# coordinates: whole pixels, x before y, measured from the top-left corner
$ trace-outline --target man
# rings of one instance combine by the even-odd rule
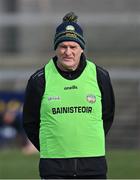
[[[114,96],[108,72],[88,60],[87,59],[84,54],[85,43],[82,28],[77,23],[77,16],[73,13],[69,13],[63,18],[63,22],[57,27],[54,41],[55,57],[49,60],[48,64],[43,68],[32,75],[28,82],[23,112],[24,127],[28,137],[34,145],[40,152],[40,163],[39,167],[40,173],[40,177],[44,179],[54,178],[74,178],[78,179],[82,178],[91,179],[105,179],[106,177],[107,169],[105,157],[105,137],[111,126],[114,115]]]

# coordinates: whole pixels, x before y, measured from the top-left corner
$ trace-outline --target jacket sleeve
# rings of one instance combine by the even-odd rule
[[[106,136],[107,134],[110,129],[114,119],[115,105],[115,100],[114,93],[111,82],[110,77],[108,72],[102,68],[98,66],[97,67],[97,77],[99,86],[101,91],[102,97],[102,115],[104,130]]]
[[[25,97],[23,109],[23,126],[28,138],[32,143],[38,150],[40,149],[39,144],[39,136],[40,118],[40,109],[42,96],[44,92],[44,82],[45,84],[43,69],[42,69],[38,71],[33,75],[32,75],[28,81],[25,93]]]

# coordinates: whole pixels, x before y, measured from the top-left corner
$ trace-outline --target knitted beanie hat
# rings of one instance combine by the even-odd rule
[[[78,16],[77,16],[72,12],[71,12],[67,14],[63,17],[63,22],[57,27],[54,40],[54,49],[56,50],[57,47],[59,43],[66,41],[73,41],[78,43],[81,47],[83,50],[85,47],[85,43],[83,35],[83,31],[82,29],[77,23]]]

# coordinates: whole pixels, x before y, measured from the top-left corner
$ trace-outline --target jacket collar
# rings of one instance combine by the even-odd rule
[[[64,78],[72,80],[78,78],[81,74],[85,68],[87,63],[86,60],[86,55],[85,57],[84,53],[82,53],[81,56],[79,65],[75,71],[68,71],[70,72],[62,71],[57,65],[57,56],[53,57],[53,59],[55,66],[58,71]]]

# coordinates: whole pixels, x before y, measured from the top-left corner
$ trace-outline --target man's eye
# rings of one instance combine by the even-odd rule
[[[60,47],[66,49],[68,47],[64,46],[62,46]]]

